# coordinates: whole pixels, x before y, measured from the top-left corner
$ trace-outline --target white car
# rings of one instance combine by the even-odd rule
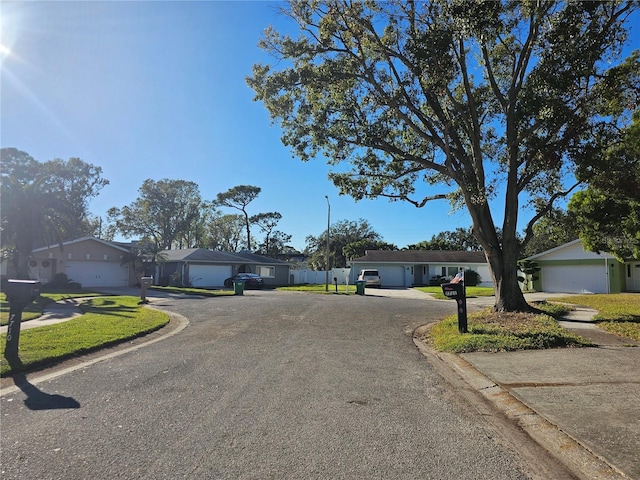
[[[378,270],[374,269],[362,269],[358,277],[358,280],[367,282],[364,284],[367,286],[374,286],[381,287],[381,278]]]

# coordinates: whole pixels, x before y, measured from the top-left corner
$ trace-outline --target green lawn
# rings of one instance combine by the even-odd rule
[[[522,313],[498,313],[488,310],[468,315],[468,334],[459,334],[457,324],[457,316],[448,317],[432,327],[425,340],[439,350],[453,352],[491,351],[503,351],[589,345],[588,342],[560,327],[554,319],[562,317],[569,307],[557,303],[586,306],[598,310],[595,320],[601,328],[613,333],[640,341],[640,294],[622,294],[590,295],[552,298],[548,302],[536,303],[535,307],[543,310],[546,314]]]
[[[494,296],[494,291],[493,287],[487,287],[469,286],[465,289],[467,298],[490,296]],[[440,299],[447,299],[442,292],[442,288],[439,286],[427,286],[425,287],[414,287],[416,289],[426,293],[432,294],[435,298]]]
[[[622,293],[618,294],[596,294],[554,298],[549,300],[592,308],[598,311],[595,320],[600,328],[612,333],[640,341],[640,294],[634,293]]]
[[[5,375],[61,360],[82,353],[90,352],[99,348],[135,338],[158,329],[167,324],[169,320],[168,314],[155,310],[139,306],[139,298],[130,296],[109,296],[90,299],[80,305],[84,314],[78,318],[54,325],[22,330],[20,334],[19,347],[20,366],[11,366],[4,357],[6,334],[0,335],[0,374]]]
[[[169,287],[153,286],[148,289],[148,291],[152,290],[156,290],[169,293],[185,294],[189,295],[208,296],[223,296],[234,295],[233,289],[226,289],[212,290],[199,288],[179,287]]]
[[[62,292],[54,291],[42,291],[39,297],[26,307],[22,314],[22,321],[27,321],[38,317],[42,315],[43,309],[47,304],[61,300],[67,299],[97,296],[102,295],[96,292],[84,291],[66,291]],[[4,292],[0,292],[0,325],[8,325],[9,305]]]
[[[327,293],[326,288],[326,284],[309,284],[307,285],[300,285],[277,287],[276,290],[283,291],[294,291],[327,294],[325,293],[334,294],[355,294],[356,290],[356,285],[348,285],[348,286],[339,284],[336,292],[336,288],[335,284],[329,284]]]
[[[572,346],[588,346],[589,342],[559,326],[555,319],[551,316],[546,314],[522,313],[497,313],[489,309],[468,315],[468,333],[460,334],[458,330],[457,315],[448,317],[432,327],[423,340],[434,346],[438,350],[457,353],[480,351],[487,352],[509,351],[531,349],[541,349]]]

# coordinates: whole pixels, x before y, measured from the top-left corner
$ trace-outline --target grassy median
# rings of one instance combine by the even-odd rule
[[[489,309],[468,315],[468,333],[462,334],[458,332],[457,315],[448,317],[432,327],[424,339],[438,350],[457,353],[480,351],[485,352],[512,351],[516,350],[539,349],[574,346],[588,346],[589,342],[559,326],[554,318],[545,314],[521,313],[497,313]]]
[[[12,365],[4,358],[6,334],[0,335],[0,374],[4,376],[58,361],[138,337],[156,330],[167,324],[170,320],[166,313],[139,305],[139,298],[130,296],[107,296],[88,299],[80,305],[83,315],[65,322],[49,326],[21,330],[19,341],[19,364]]]
[[[549,302],[535,303],[534,306],[545,312],[544,314],[526,313],[496,313],[489,309],[468,316],[468,333],[462,334],[458,333],[457,316],[448,317],[432,327],[424,340],[439,350],[457,353],[479,351],[489,352],[566,347],[589,346],[589,342],[559,326],[556,319],[560,318],[576,305],[592,308],[599,311],[594,320],[598,326],[608,331],[631,339],[640,340],[640,294],[619,294],[570,296],[550,299]]]

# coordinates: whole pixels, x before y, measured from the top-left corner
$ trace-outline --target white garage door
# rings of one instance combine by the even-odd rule
[[[541,270],[542,290],[546,292],[579,293],[607,293],[607,281],[604,264],[602,266],[594,265],[549,266],[543,266]]]
[[[189,265],[189,280],[194,287],[217,286],[224,286],[224,280],[231,277],[231,266],[205,265]]]
[[[378,269],[381,277],[381,281],[382,287],[401,287],[405,286],[404,267],[400,266],[388,266],[384,267],[379,267]]]
[[[129,269],[128,265],[120,265],[119,263],[87,261],[67,261],[65,265],[65,273],[71,281],[80,283],[83,288],[94,287],[124,287],[128,286],[128,273]]]

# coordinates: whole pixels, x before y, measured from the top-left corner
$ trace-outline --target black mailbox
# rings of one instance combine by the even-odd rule
[[[8,279],[5,291],[9,303],[15,303],[24,305],[28,305],[38,297],[40,293],[40,282],[35,280],[24,280]]]
[[[441,285],[443,293],[446,297],[455,299],[464,296],[464,284],[460,283],[446,283]]]
[[[40,282],[32,280],[24,280],[8,279],[5,292],[10,307],[9,314],[9,321],[7,327],[7,331],[5,352],[5,356],[10,362],[18,360],[18,348],[22,311],[40,295]]]
[[[443,293],[446,297],[456,300],[458,317],[458,328],[460,333],[467,333],[468,330],[467,325],[467,317],[466,294],[463,281],[458,283],[446,283],[441,285]]]

